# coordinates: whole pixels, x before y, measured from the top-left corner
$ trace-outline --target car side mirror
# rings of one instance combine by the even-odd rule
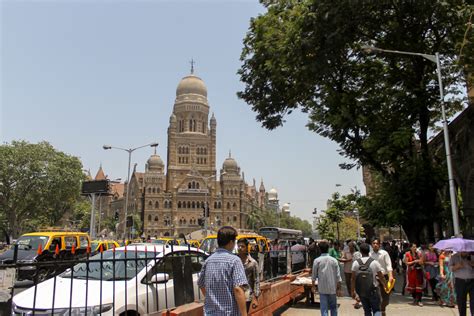
[[[154,275],[153,275],[150,280],[149,283],[155,283],[157,284],[162,283],[166,283],[170,279],[169,274],[165,273],[158,273]]]

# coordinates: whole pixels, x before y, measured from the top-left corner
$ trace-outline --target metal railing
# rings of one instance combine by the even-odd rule
[[[184,251],[182,246],[179,251],[173,251],[173,247],[165,249],[172,250],[164,256],[158,248],[151,246],[155,251],[144,251],[132,246],[124,250],[102,252],[95,256],[80,259],[39,261],[40,262],[23,262],[19,260],[0,265],[0,287],[2,282],[1,276],[13,271],[16,277],[14,285],[10,290],[10,300],[0,306],[0,315],[99,315],[122,315],[145,314],[168,309],[197,300],[201,302],[201,294],[197,287],[197,278],[207,255],[190,247]],[[18,278],[24,270],[29,271],[30,279],[24,288]],[[46,270],[48,276],[43,280]]]
[[[14,286],[9,290],[11,298],[7,303],[0,304],[0,315],[13,315],[17,316],[36,315],[122,315],[145,314],[167,310],[180,305],[204,299],[197,285],[197,279],[207,255],[189,246],[184,252],[182,246],[178,252],[171,246],[164,257],[165,248],[151,246],[154,251],[142,251],[138,246],[128,246],[126,251],[111,250],[92,256],[88,253],[86,257],[78,259],[55,259],[46,261],[26,262],[16,259],[4,264],[0,264],[0,292],[2,288],[1,276],[13,271],[16,276]],[[274,282],[291,273],[298,273],[310,265],[307,250],[292,251],[290,246],[285,246],[277,250],[261,251],[251,251],[250,255],[258,262],[261,281]],[[26,285],[18,280],[25,278],[24,271],[30,276]]]

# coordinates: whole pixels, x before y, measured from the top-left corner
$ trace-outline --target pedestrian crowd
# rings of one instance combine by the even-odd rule
[[[416,243],[381,242],[375,238],[371,244],[365,243],[358,243],[349,240],[343,245],[337,242],[315,241],[316,246],[308,246],[319,248],[321,255],[315,259],[313,265],[312,278],[314,287],[313,292],[317,290],[320,294],[321,308],[321,315],[337,315],[337,296],[341,294],[342,275],[344,275],[348,295],[355,299],[354,308],[364,308],[364,315],[387,315],[386,309],[390,302],[390,298],[395,282],[395,275],[399,275],[399,282],[403,282],[402,295],[410,294],[413,300],[411,304],[423,307],[422,297],[431,292],[431,299],[440,305],[455,308],[457,304],[460,316],[466,316],[468,296],[471,313],[474,316],[474,255],[467,252],[438,251],[434,248],[432,243],[418,247]]]
[[[337,297],[343,295],[342,284],[344,279],[348,295],[354,299],[354,309],[363,308],[365,316],[372,315],[386,315],[396,276],[403,285],[402,295],[411,294],[413,305],[423,306],[422,298],[430,291],[432,299],[441,306],[458,307],[460,316],[466,316],[467,296],[470,301],[471,315],[474,315],[474,260],[470,253],[463,252],[437,251],[432,244],[419,246],[413,243],[385,242],[375,239],[369,244],[348,240],[342,243],[323,240],[315,241],[311,239],[309,245],[299,242],[290,243],[292,271],[299,271],[307,267],[311,268],[312,294],[319,292],[321,316],[337,316]],[[197,283],[205,297],[204,312],[205,316],[222,315],[247,315],[250,310],[257,307],[260,294],[260,282],[263,274],[258,262],[250,256],[249,240],[241,239],[237,242],[237,231],[228,225],[218,231],[217,238],[218,248],[204,263]],[[281,241],[273,240],[270,248],[268,269],[271,277],[277,276],[281,266],[280,253],[282,249]],[[237,256],[232,252],[237,249]]]

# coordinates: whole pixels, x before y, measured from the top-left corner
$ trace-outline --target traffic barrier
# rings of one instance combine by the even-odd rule
[[[251,307],[248,315],[257,316],[272,315],[272,313],[285,305],[298,299],[304,292],[304,287],[300,285],[293,285],[290,283],[300,276],[307,276],[310,274],[306,271],[303,272],[296,275],[286,275],[274,282],[263,282],[260,287],[261,294],[258,300],[258,306],[255,308]],[[188,304],[182,305],[174,309],[158,313],[149,314],[149,316],[201,316],[204,314],[203,309],[203,303],[194,302]]]

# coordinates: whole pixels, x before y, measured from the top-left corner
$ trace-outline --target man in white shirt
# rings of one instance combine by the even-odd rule
[[[358,295],[364,309],[364,315],[378,315],[380,311],[381,298],[380,293],[380,284],[382,288],[386,285],[380,264],[375,260],[369,257],[369,245],[363,242],[360,246],[360,252],[363,257],[354,261],[352,265],[351,290],[351,296],[355,299],[357,299],[356,292],[357,292],[356,285],[357,274],[360,272],[361,262],[363,267],[369,264],[369,268],[372,274],[372,283],[371,288],[360,288]],[[374,260],[369,263],[367,262],[369,260]],[[370,294],[368,295],[362,295],[364,294]]]
[[[377,261],[380,264],[384,278],[390,282],[393,282],[393,272],[390,255],[389,256],[388,252],[380,248],[380,240],[375,238],[372,242],[372,247],[373,251],[370,253],[370,257]],[[389,303],[390,293],[386,293],[383,287],[379,283],[380,289],[382,302],[381,303],[381,310],[382,316],[386,316],[386,307]]]

